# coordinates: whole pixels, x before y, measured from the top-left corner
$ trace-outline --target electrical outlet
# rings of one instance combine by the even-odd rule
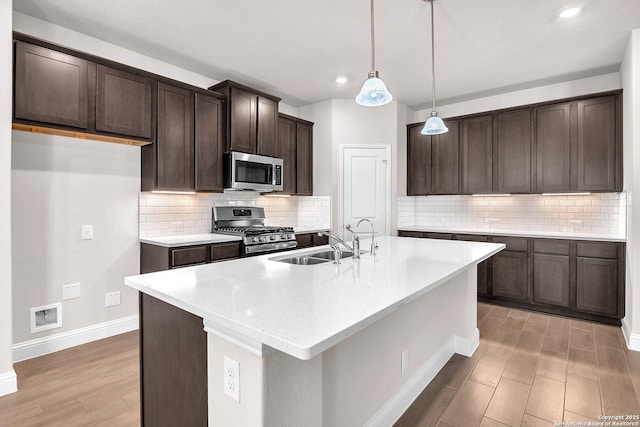
[[[410,350],[406,349],[401,353],[401,373],[404,373],[408,367],[409,359],[408,360],[409,355],[409,351]]]
[[[240,384],[239,369],[239,363],[236,361],[225,356],[224,357],[224,393],[239,403],[239,388]]]
[[[81,239],[84,240],[89,240],[93,239],[93,226],[91,225],[82,225],[81,230]]]
[[[114,292],[110,292],[105,294],[105,306],[108,307],[118,305],[121,303],[121,293],[120,291],[116,291]]]
[[[63,290],[62,299],[65,300],[73,299],[81,297],[80,296],[80,283],[73,283],[75,284],[71,284],[63,285]]]

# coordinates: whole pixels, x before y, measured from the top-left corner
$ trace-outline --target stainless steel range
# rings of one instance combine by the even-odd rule
[[[264,226],[265,217],[264,208],[251,206],[214,206],[213,211],[212,232],[217,233],[243,236],[243,255],[248,256],[294,249],[297,245],[293,227]]]

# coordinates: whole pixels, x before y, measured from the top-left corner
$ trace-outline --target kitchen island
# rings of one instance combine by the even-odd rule
[[[277,259],[326,250],[327,246],[128,277],[125,283],[141,292],[141,361],[144,375],[145,338],[174,325],[156,307],[165,306],[184,314],[192,324],[199,319],[206,334],[206,372],[208,421],[210,425],[304,425],[308,426],[391,425],[455,352],[469,357],[480,342],[476,322],[476,265],[505,248],[500,244],[391,237],[380,237],[377,255],[363,254],[360,260],[345,257],[341,264],[291,265]],[[239,378],[232,378],[233,388],[239,390],[238,401],[224,394],[230,383],[224,363],[225,357],[239,362]],[[186,378],[194,376],[192,366],[186,361],[170,368]],[[173,381],[174,389],[161,391],[174,394],[173,401],[178,402],[189,393]],[[173,347],[153,352],[153,364],[170,358]],[[142,377],[143,423],[150,425],[144,414],[145,387],[153,387],[153,380]],[[189,333],[176,342],[175,351],[184,346]],[[361,248],[368,249],[368,240],[361,240]],[[409,355],[401,364],[401,354]],[[154,409],[162,412],[165,405]]]

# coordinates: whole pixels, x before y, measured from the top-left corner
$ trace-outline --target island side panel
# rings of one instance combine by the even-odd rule
[[[208,423],[207,335],[203,328],[203,322],[201,318],[140,292],[140,340],[141,414],[142,426],[175,426],[206,427]]]
[[[473,341],[477,339],[475,303],[476,269],[472,268],[462,272],[428,293],[405,305],[351,337],[339,343],[323,353],[323,424],[328,426],[357,425],[392,425],[456,351],[458,347],[475,348]],[[401,373],[401,352],[409,350],[409,362],[406,371]]]

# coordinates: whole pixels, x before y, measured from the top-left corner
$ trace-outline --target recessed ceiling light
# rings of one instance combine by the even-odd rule
[[[582,6],[580,5],[572,5],[561,9],[558,14],[559,19],[560,18],[569,18],[578,15],[582,10]]]
[[[339,76],[334,80],[339,84],[346,84],[348,82],[348,78],[344,76]]]

